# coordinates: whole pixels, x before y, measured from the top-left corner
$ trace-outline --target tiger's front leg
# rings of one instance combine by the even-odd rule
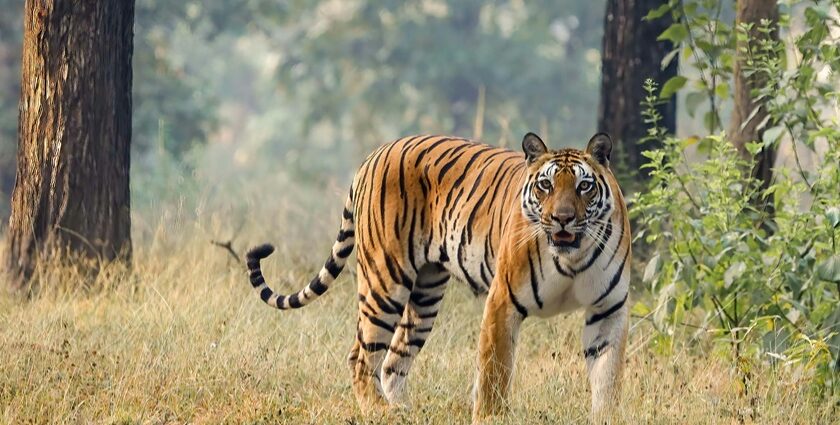
[[[616,301],[595,305],[588,308],[585,315],[586,319],[582,338],[590,385],[592,395],[591,406],[592,417],[596,423],[605,423],[609,421],[617,406],[623,368],[628,327],[628,316],[627,297],[626,292],[623,297]]]
[[[494,282],[487,299],[484,311],[479,341],[478,372],[473,394],[474,398],[473,423],[488,416],[500,413],[506,410],[507,397],[512,379],[515,349],[519,328],[524,316],[516,310],[509,295],[507,284],[503,282]]]

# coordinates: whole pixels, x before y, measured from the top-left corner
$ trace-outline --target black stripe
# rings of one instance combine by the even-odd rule
[[[434,297],[423,298],[420,296],[415,297],[414,294],[416,293],[412,293],[411,302],[415,305],[421,307],[429,307],[436,304],[442,300],[443,295],[438,296]]]
[[[355,233],[354,230],[350,230],[344,231],[345,230],[340,230],[336,239],[339,242],[344,242],[346,239],[355,237]]]
[[[529,259],[530,274],[531,286],[535,301],[540,310],[543,308],[543,303],[540,297],[538,291],[539,289],[538,284],[538,280],[535,271],[532,257],[530,251],[530,245],[529,243],[528,261]]]
[[[415,166],[419,165],[426,154],[441,144],[451,140],[450,138],[441,138],[433,143],[428,147],[419,153],[415,161]]]
[[[256,287],[264,283],[265,283],[264,277],[260,274],[259,276],[253,277],[250,280],[251,283],[253,287]]]
[[[526,308],[520,304],[513,293],[511,288],[509,284],[507,286],[510,299],[519,313],[524,317],[528,317],[528,312]]]
[[[360,347],[369,353],[376,352],[388,349],[388,343],[366,343],[360,340]]]
[[[407,218],[408,204],[408,195],[405,188],[405,162],[406,156],[409,150],[407,146],[421,136],[416,136],[404,143],[400,159],[399,179],[400,195],[403,200],[403,206],[402,210],[403,216],[400,224],[396,219],[394,222],[395,233],[398,233],[398,229],[405,226]],[[419,144],[433,136],[427,136],[418,142]]]
[[[462,232],[461,241],[458,247],[457,258],[457,263],[459,267],[463,273],[465,279],[466,279],[474,293],[482,293],[482,288],[475,280],[466,269],[464,262],[464,251],[466,243],[466,233]]]
[[[438,310],[433,310],[435,311],[420,314],[419,313],[418,318],[423,319],[432,319],[436,317],[438,313]]]
[[[298,308],[302,307],[302,305],[299,299],[299,297],[297,293],[295,293],[288,297],[287,296],[289,306],[292,308]]]
[[[608,344],[608,341],[603,341],[601,344],[587,348],[584,352],[584,357],[588,358],[593,356],[596,360],[600,356]]]
[[[443,278],[437,281],[432,282],[428,283],[423,283],[422,285],[418,285],[419,288],[427,289],[431,289],[436,288],[443,285],[449,281],[450,277],[449,275],[448,275]]]
[[[397,283],[406,288],[410,291],[413,289],[413,282],[411,278],[407,276],[405,272],[396,262],[392,257],[386,255],[385,260],[386,267],[391,277],[395,283]]]
[[[316,276],[310,283],[309,286],[310,290],[317,295],[321,295],[327,291],[328,287],[321,282],[320,278]]]
[[[370,314],[374,314],[377,310],[376,308],[369,303],[368,303],[366,299],[362,294],[358,294],[359,301],[363,304],[363,307],[361,305],[359,308],[360,311],[364,311],[363,308],[369,309],[372,313]]]
[[[605,298],[610,294],[620,281],[624,266],[625,266],[627,255],[626,253],[616,272],[613,276],[605,292],[595,300],[592,304],[596,304]]]
[[[408,345],[411,346],[415,346],[419,348],[422,348],[426,342],[425,339],[419,338],[415,339],[413,339],[409,341]]]
[[[581,268],[575,271],[575,273],[579,273],[584,271],[591,267],[594,263],[599,257],[602,253],[612,234],[612,222],[609,222],[606,226],[603,231],[603,238],[600,238],[606,242],[596,241],[596,246],[594,251],[590,258],[585,265]]]
[[[492,282],[492,277],[487,270],[486,264],[482,263],[481,265],[480,263],[480,273],[481,283],[488,287],[491,282]]]
[[[437,181],[442,182],[445,176],[451,168],[466,152],[459,152],[468,147],[473,146],[470,144],[463,144],[454,149],[451,154],[455,157],[441,167],[439,173]]]
[[[392,334],[395,330],[394,326],[382,320],[375,316],[367,314],[368,313],[363,313],[370,323],[376,326],[384,329],[390,331]]]
[[[403,211],[407,211],[407,195],[405,189],[405,159],[408,152],[407,145],[421,136],[418,135],[413,137],[409,140],[404,143],[400,157],[399,163],[400,167],[399,172],[399,179],[400,195],[404,202],[403,207]]]
[[[371,294],[378,308],[383,312],[390,314],[399,314],[401,315],[404,309],[404,305],[398,303],[394,301],[387,297],[384,298],[375,291],[372,291]]]
[[[467,236],[467,241],[472,243],[473,233],[473,225],[477,211],[478,211],[490,192],[485,190],[473,206],[471,211],[468,217],[465,225]],[[484,171],[479,174],[476,179],[477,184],[480,180]],[[472,199],[472,193],[469,194],[467,199]],[[476,188],[474,186],[473,190]]]
[[[409,351],[405,350],[400,350],[399,348],[393,347],[389,347],[389,352],[393,353],[399,356],[404,358],[409,357],[411,357],[411,353]],[[386,374],[389,373],[387,368],[385,371]]]
[[[445,246],[441,245],[439,255],[439,261],[442,262],[448,262],[451,260],[450,259],[446,250],[445,251]]]
[[[599,175],[599,177],[602,182],[604,186],[604,190],[603,192],[605,196],[605,200],[610,198],[610,192],[609,185],[604,177],[604,175]]]
[[[407,372],[402,371],[398,371],[391,367],[386,367],[383,372],[387,375],[394,374],[395,374],[402,377],[407,376]]]
[[[450,208],[451,205],[458,205],[461,198],[464,193],[464,188],[460,187],[469,172],[474,161],[482,154],[495,148],[487,147],[474,154],[464,167],[464,171],[454,183],[447,196],[444,210],[449,210],[447,218],[451,220],[454,212],[457,210],[460,216],[462,209]],[[487,168],[485,164],[497,154],[505,152],[501,151],[488,156],[484,162],[485,166],[475,179],[466,199],[472,199],[473,195],[481,183],[484,172]],[[477,205],[473,206],[473,213],[477,210],[479,206],[488,192],[486,190]],[[452,197],[455,188],[460,188],[453,202]],[[466,227],[471,233],[471,228],[469,223]],[[469,240],[473,239],[470,232]]]
[[[452,141],[456,143],[456,145],[450,147],[439,155],[438,156],[433,163],[434,167],[440,164],[440,162],[449,157],[456,154],[460,151],[470,146],[470,144],[465,143],[462,139],[457,139]]]
[[[458,196],[456,197],[454,202],[452,202],[452,195],[455,191],[451,189],[446,197],[446,202],[444,205],[444,209],[449,211],[447,218],[452,221],[452,216],[457,208],[452,208],[453,205],[458,205],[459,201],[464,193],[464,189],[458,190]],[[472,199],[473,195],[481,182],[481,179],[484,175],[486,168],[480,171],[476,177],[472,187],[467,195],[467,200]],[[473,206],[473,215],[478,208]],[[465,227],[469,229],[470,224],[469,221]],[[488,191],[484,191],[484,196],[487,196]]]
[[[624,226],[623,222],[619,228],[619,231],[621,235],[621,236],[617,244],[616,243],[616,248],[612,253],[609,260],[608,260],[607,264],[611,264],[612,263],[615,256],[619,250],[618,248],[622,245],[622,241],[623,241],[625,237],[624,230]],[[620,220],[619,223],[621,223]]]
[[[492,270],[494,266],[492,263],[495,262],[490,259],[492,252],[492,245],[491,247],[493,227],[491,222],[491,225],[485,238],[484,245],[484,251],[482,267],[486,267],[490,276],[489,276],[490,281],[489,281],[482,282],[489,286],[489,282],[492,281],[492,278],[495,273]]]
[[[361,204],[367,203],[367,216],[369,220],[372,220],[374,210],[373,210],[375,202],[373,202],[374,190],[374,186],[373,181],[375,173],[378,168],[378,164],[382,154],[384,151],[384,147],[376,151],[374,160],[372,166],[368,166],[370,173],[364,180],[367,187],[368,185],[368,194]],[[376,241],[381,243],[381,236],[379,233],[379,226],[378,226],[372,224],[364,227],[368,229],[366,237],[372,242]]]
[[[385,164],[382,171],[383,172],[380,190],[380,216],[381,224],[383,232],[385,231],[384,228],[386,221],[386,217],[385,202],[387,194],[388,178],[389,167],[388,158],[390,155],[392,150],[397,144],[392,144],[388,149],[385,155]]]
[[[271,289],[266,287],[262,289],[260,293],[260,297],[263,302],[268,302],[269,299],[273,293]]]
[[[353,244],[348,246],[338,251],[337,254],[338,257],[343,259],[348,257],[352,252],[354,248]]]
[[[541,279],[544,279],[543,269],[542,265],[541,250],[539,249],[539,245],[538,243],[535,251],[537,256],[537,263]]]
[[[343,267],[338,265],[335,260],[331,255],[326,262],[324,267],[333,278],[334,280],[339,275]]]
[[[415,257],[415,228],[417,215],[416,210],[412,210],[412,219],[410,224],[408,238],[407,243],[408,255],[410,263],[413,269],[417,272],[417,269]]]
[[[353,219],[353,215],[352,212],[345,208],[343,211],[343,218],[347,220],[351,220]]]
[[[487,146],[472,155],[465,165],[464,170],[457,180],[454,183],[452,187],[453,189],[461,185],[465,179],[467,174],[471,171],[472,165],[476,160],[480,156],[484,153],[490,150],[493,150],[494,148]]]
[[[558,258],[554,257],[553,259],[556,268],[559,273],[567,277],[574,277],[574,274],[571,273],[564,270],[562,266],[559,262]]]
[[[586,325],[588,326],[598,322],[608,317],[623,307],[627,299],[627,294],[625,294],[624,298],[619,302],[614,305],[605,311],[592,316],[586,320]]]

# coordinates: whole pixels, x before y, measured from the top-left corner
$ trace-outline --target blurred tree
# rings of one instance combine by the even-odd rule
[[[768,124],[768,110],[756,96],[756,90],[767,83],[767,74],[762,72],[749,72],[747,63],[751,60],[749,52],[764,40],[778,40],[778,26],[779,14],[775,0],[737,0],[736,24],[743,32],[738,38],[733,75],[734,85],[733,98],[734,102],[731,120],[727,134],[743,158],[752,158],[745,145],[750,142],[762,142],[764,130],[773,126]],[[768,188],[772,181],[772,170],[776,157],[776,147],[772,144],[764,144],[763,148],[755,155],[752,176],[762,182],[762,189]],[[772,208],[772,198],[762,201],[762,208]],[[769,26],[769,31],[761,31],[762,21]]]
[[[133,63],[134,74],[133,95],[133,137],[132,152],[138,156],[163,151],[178,159],[194,147],[205,143],[216,126],[216,111],[218,102],[215,95],[206,90],[208,83],[187,66],[200,67],[201,63],[187,64],[180,60],[173,44],[179,35],[178,30],[186,27],[188,31],[200,33],[200,38],[208,39],[234,31],[241,31],[244,27],[242,15],[246,15],[249,9],[241,7],[243,0],[226,2],[210,1],[200,5],[194,2],[163,0],[139,0],[136,6],[135,37]]]
[[[134,12],[134,0],[69,2],[50,0],[27,0],[25,6],[23,57],[16,184],[13,193],[6,265],[11,286],[17,289],[26,288],[38,261],[65,254],[103,260],[119,258],[131,259],[129,200],[129,168],[131,129],[131,66]]]
[[[518,140],[527,129],[544,133],[554,146],[583,145],[594,128],[598,75],[587,70],[597,68],[602,1],[516,1],[450,0],[351,2],[324,0],[313,2],[290,2],[276,17],[272,27],[284,29],[271,35],[283,53],[278,67],[284,92],[312,100],[299,103],[306,116],[306,128],[325,122],[336,123],[343,131],[337,132],[338,144],[354,157],[353,144],[361,142],[354,150],[364,152],[388,138],[403,134],[434,132],[478,136],[493,144]]]
[[[638,171],[646,161],[641,152],[655,148],[652,141],[642,140],[647,134],[648,125],[643,120],[641,102],[645,99],[644,81],[649,78],[661,87],[677,74],[677,54],[668,55],[675,49],[669,40],[658,41],[659,36],[673,24],[670,13],[655,14],[649,19],[644,19],[650,12],[661,7],[666,11],[668,0],[608,0],[605,12],[602,57],[602,76],[597,128],[610,134],[615,144],[615,153],[623,175],[634,176],[638,179],[644,179],[646,173]],[[661,124],[671,134],[676,133],[676,96],[670,96],[657,107],[663,118]]]
[[[554,146],[582,146],[595,128],[599,78],[598,69],[604,1],[428,0],[417,2],[386,1],[294,0],[280,3],[266,0],[137,0],[134,49],[132,153],[134,174],[163,175],[161,163],[174,159],[194,171],[202,167],[199,161],[213,162],[213,172],[284,172],[302,181],[324,184],[350,172],[371,147],[396,136],[414,133],[446,133],[477,137],[495,145],[517,140],[528,130],[539,131]],[[16,131],[17,106],[1,101],[15,98],[20,89],[11,90],[12,96],[0,100],[0,119],[8,117],[12,136]],[[19,58],[20,43],[3,36],[0,46],[11,46],[13,57]],[[17,25],[23,20],[3,10],[2,19]],[[0,0],[19,10],[22,0]],[[0,144],[14,152],[13,138]]]

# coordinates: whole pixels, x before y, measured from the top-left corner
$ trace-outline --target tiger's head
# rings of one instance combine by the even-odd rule
[[[580,247],[583,237],[598,238],[593,228],[608,221],[615,209],[615,197],[608,183],[613,177],[609,169],[609,162],[612,145],[611,139],[604,133],[595,134],[590,140],[585,150],[569,149],[550,151],[536,134],[529,133],[523,138],[522,147],[527,160],[528,174],[521,194],[523,215],[534,225],[540,226],[548,237],[549,245],[559,252],[569,252]]]

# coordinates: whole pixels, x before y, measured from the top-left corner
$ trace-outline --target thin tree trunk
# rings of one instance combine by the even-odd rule
[[[129,172],[131,128],[131,97],[134,0],[89,0],[72,2],[59,0],[27,0],[25,5],[23,54],[16,183],[12,197],[12,209],[7,239],[6,267],[13,289],[26,288],[39,260],[50,258],[85,258],[98,260],[131,259]]]
[[[662,60],[674,48],[671,42],[660,42],[655,39],[673,23],[670,14],[651,21],[641,20],[649,11],[663,5],[666,0],[608,0],[605,14],[602,59],[602,76],[600,102],[598,112],[598,129],[610,134],[615,144],[615,155],[629,171],[638,172],[637,176],[644,181],[646,175],[639,167],[646,162],[641,153],[654,147],[651,142],[638,143],[647,133],[647,125],[643,122],[641,102],[645,99],[644,82],[649,77],[661,86],[672,77],[677,75],[677,57],[663,70],[661,66]],[[671,133],[676,132],[676,100],[673,96],[668,102],[657,108],[664,118],[660,124]]]
[[[746,144],[753,141],[761,141],[764,129],[756,128],[764,121],[768,114],[764,106],[758,105],[753,99],[752,89],[761,87],[767,83],[765,78],[760,73],[756,73],[749,77],[743,74],[743,69],[746,61],[745,52],[748,47],[747,42],[739,41],[737,47],[737,51],[733,74],[734,80],[734,90],[733,94],[734,106],[729,128],[727,134],[744,159],[752,157],[746,149]],[[778,21],[779,17],[776,0],[739,0],[737,4],[736,25],[744,23],[753,24],[753,28],[749,33],[749,43],[755,44],[767,35],[757,31],[762,20],[770,20],[775,30],[768,36],[778,40]],[[772,179],[772,168],[775,162],[776,154],[776,146],[767,146],[754,157],[756,162],[751,175],[762,182],[762,188],[768,187]],[[757,106],[757,112],[750,116]]]

